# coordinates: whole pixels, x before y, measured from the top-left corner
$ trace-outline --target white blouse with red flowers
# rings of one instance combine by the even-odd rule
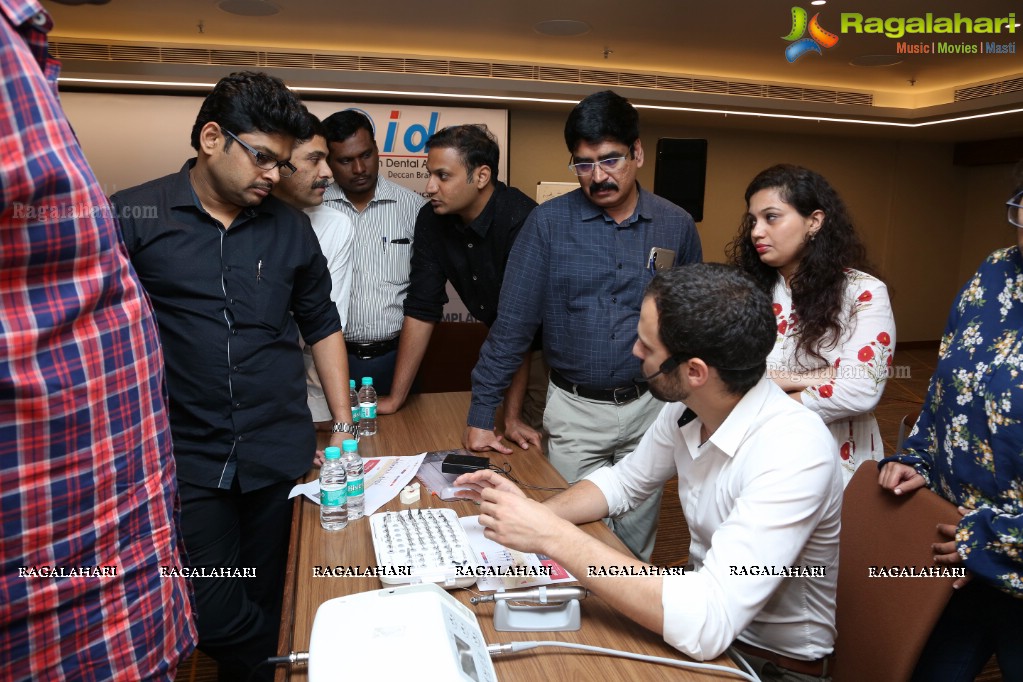
[[[799,327],[798,320],[792,309],[791,293],[780,274],[773,295],[773,308],[778,327],[776,345],[768,357],[768,369],[804,375],[816,370],[822,373],[821,383],[804,390],[801,395],[802,403],[820,415],[830,429],[838,445],[846,484],[860,463],[869,459],[878,460],[883,457],[883,446],[876,420],[872,413],[880,399],[892,365],[895,340],[895,323],[886,286],[879,279],[857,270],[847,269],[846,306],[839,317],[843,330],[838,343],[833,346],[819,349],[828,363],[796,356]],[[833,378],[828,368],[835,370]]]

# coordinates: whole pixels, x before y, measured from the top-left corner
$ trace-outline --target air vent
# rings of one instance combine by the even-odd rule
[[[964,88],[956,90],[954,98],[956,102],[994,96],[1009,93],[1023,91],[1023,78],[1016,78],[997,82]]]
[[[754,98],[766,98],[872,107],[872,94],[760,84],[749,82],[591,69],[579,69],[567,67],[364,55],[349,55],[291,52],[265,52],[256,50],[202,49],[171,45],[140,45],[52,42],[49,47],[58,59],[151,63],[217,65],[231,66],[398,73],[559,82],[668,91],[705,93]],[[956,101],[1023,90],[1023,77],[998,83],[956,91]]]

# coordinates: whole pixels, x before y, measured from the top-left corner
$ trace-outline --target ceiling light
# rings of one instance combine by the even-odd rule
[[[223,0],[218,3],[218,7],[222,10],[229,13],[242,16],[268,16],[276,14],[281,10],[277,6],[272,3],[265,0]]]
[[[813,0],[810,5],[818,6],[825,5],[827,1],[828,0]]]
[[[582,21],[567,19],[557,19],[537,22],[533,27],[534,31],[543,35],[561,37],[574,36],[586,34],[590,31],[590,26],[586,23]]]
[[[894,55],[875,54],[877,55],[861,55],[850,60],[849,64],[854,66],[867,67],[882,67],[896,65],[903,61],[902,57]]]
[[[915,123],[885,120],[848,118],[814,115],[785,114],[761,111],[733,110],[723,108],[673,105],[658,105],[635,103],[634,108],[667,111],[794,120],[868,125],[903,128],[921,128],[984,118],[1023,114],[1023,108],[1018,108],[977,114],[955,115]],[[475,94],[424,91],[297,86],[289,86],[293,91],[300,92],[353,95],[417,97],[477,101],[547,103],[575,106],[579,100],[566,98]],[[178,87],[212,89],[216,82],[153,81],[145,80],[62,77],[57,80],[62,83],[117,86]]]

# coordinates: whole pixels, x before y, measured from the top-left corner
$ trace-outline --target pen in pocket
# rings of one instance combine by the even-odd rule
[[[260,259],[257,264],[257,273],[256,278],[257,282],[260,282],[261,280],[262,260]]]

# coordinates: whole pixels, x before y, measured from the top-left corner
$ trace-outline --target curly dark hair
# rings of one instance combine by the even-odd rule
[[[842,200],[824,177],[814,171],[792,164],[778,164],[759,173],[746,188],[745,197],[748,210],[751,197],[761,190],[773,189],[802,216],[807,217],[819,210],[825,215],[821,226],[812,239],[808,238],[797,269],[789,283],[792,292],[793,308],[799,327],[796,356],[824,360],[821,350],[835,346],[840,341],[843,330],[839,317],[845,304],[846,267],[875,274],[868,260],[865,247],[856,232]],[[751,236],[755,223],[754,218],[747,212],[741,222],[738,232],[726,250],[730,262],[751,274],[760,287],[770,295],[777,281],[777,269],[763,263],[756,252]]]

